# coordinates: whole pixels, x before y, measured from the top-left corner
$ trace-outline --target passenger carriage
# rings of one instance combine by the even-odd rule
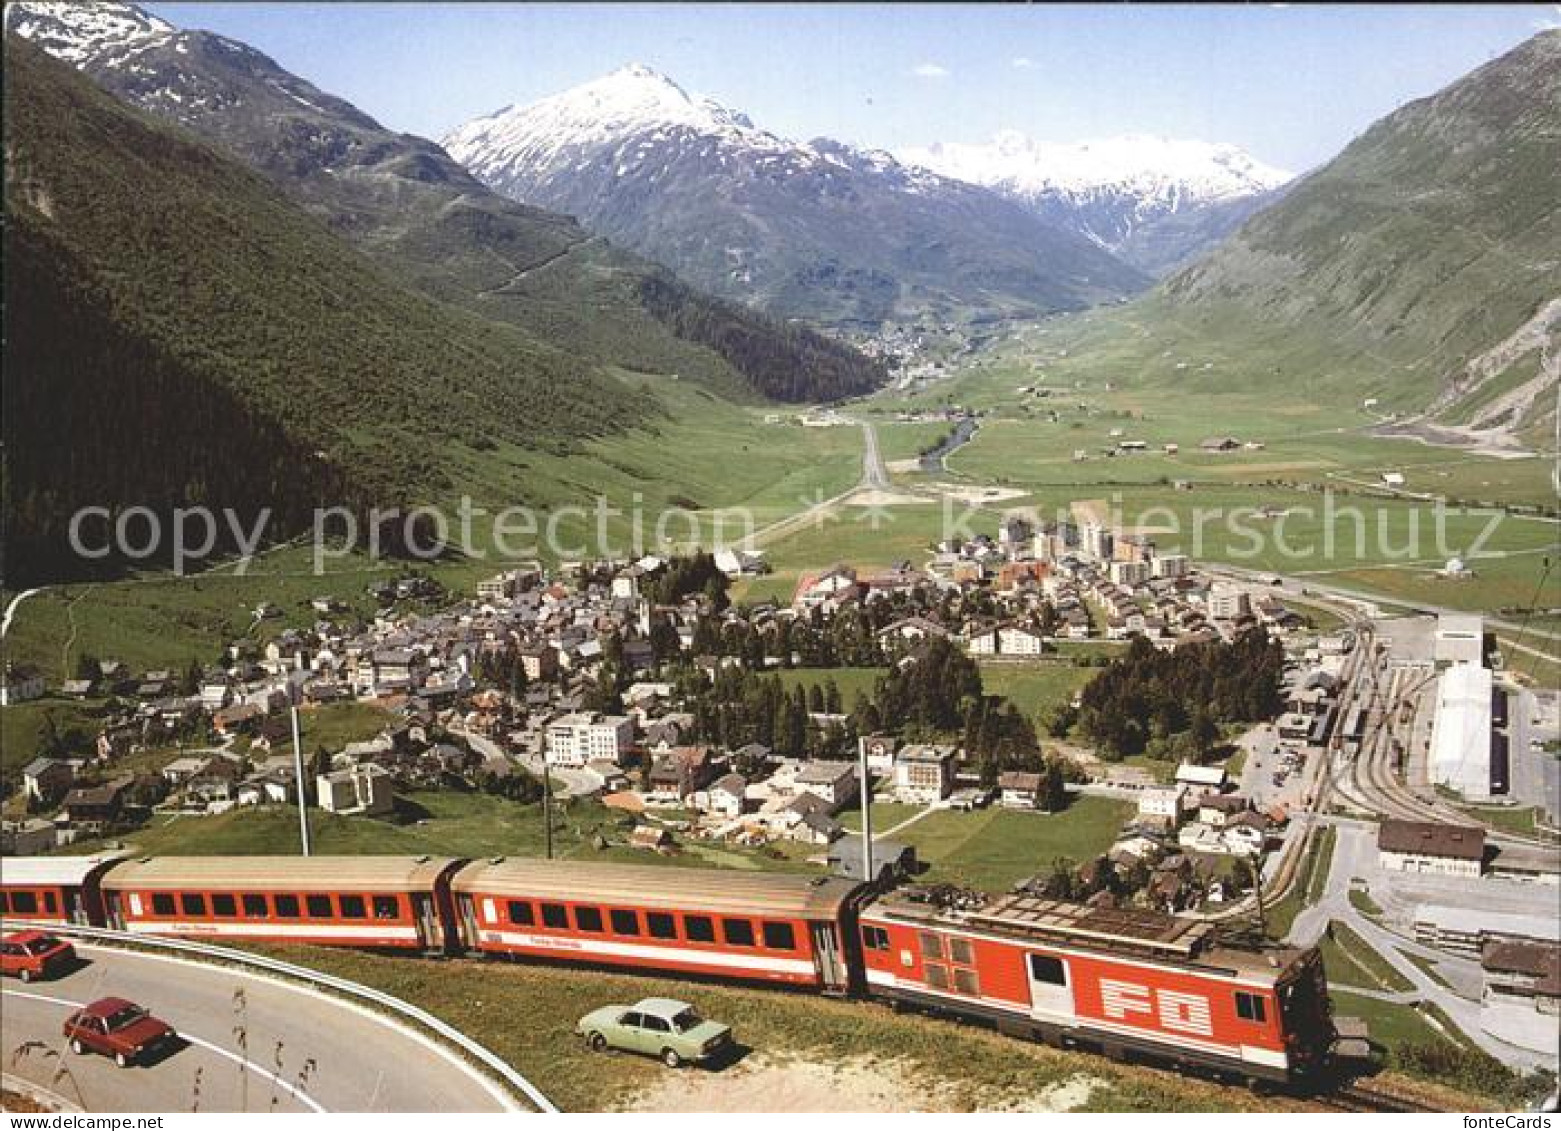
[[[1214,945],[1212,924],[1152,912],[1097,908],[1022,895],[1007,895],[964,909],[942,907],[914,889],[875,901],[860,913],[860,944],[868,994],[938,1012],[989,1021],[1005,1032],[1127,1059],[1140,1058],[1213,1069],[1255,1080],[1291,1081],[1308,1075],[1321,1065],[1334,1038],[1321,960],[1315,949],[1238,950]]]
[[[452,943],[445,926],[448,875],[460,861],[442,857],[268,857],[250,857],[157,857],[123,861],[102,882],[108,926],[136,933],[225,940],[260,940],[443,952]]]
[[[108,853],[99,855],[64,857],[0,857],[0,920],[36,921],[82,925],[96,925],[102,923],[102,908],[99,884],[104,874],[124,853]]]
[[[790,984],[841,994],[851,989],[851,963],[846,951],[860,885],[843,879],[687,868],[500,859],[466,865],[450,881],[463,944],[482,953],[594,963]]]

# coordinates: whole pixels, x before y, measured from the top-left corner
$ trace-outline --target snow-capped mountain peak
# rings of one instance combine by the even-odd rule
[[[691,95],[671,79],[645,64],[633,63],[591,81],[525,106],[511,106],[464,124],[442,139],[446,149],[478,174],[520,162],[530,167],[546,167],[578,151],[642,136],[659,142],[674,132],[738,143],[751,148],[777,149],[786,143],[754,126],[748,116],[731,110],[711,99]]]
[[[131,4],[115,3],[46,2],[42,0],[28,0],[5,5],[5,29],[35,42],[50,54],[73,64],[100,57],[117,49],[142,48],[177,33],[173,26]]]
[[[1261,162],[1234,145],[1139,134],[1072,143],[1037,142],[1016,131],[1002,131],[986,144],[940,143],[898,151],[900,160],[960,179],[998,189],[1016,196],[1031,198],[1048,193],[1079,195],[1113,189],[1143,196],[1174,199],[1186,203],[1206,203],[1266,192],[1288,182],[1293,174]]]

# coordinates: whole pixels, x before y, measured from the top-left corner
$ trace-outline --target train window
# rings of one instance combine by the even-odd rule
[[[604,922],[601,910],[597,908],[577,906],[574,910],[575,925],[578,930],[591,933],[601,933],[604,929]]]
[[[613,933],[626,936],[637,936],[641,934],[637,912],[627,909],[612,909],[609,914]]]
[[[400,900],[397,896],[385,895],[378,895],[373,897],[373,907],[374,917],[378,920],[396,920],[400,914]]]
[[[0,890],[0,914],[10,911],[10,897],[8,893]]]
[[[300,917],[300,906],[298,896],[290,894],[279,894],[274,897],[274,904],[277,917],[295,919]]]
[[[1067,968],[1062,960],[1052,956],[1032,953],[1029,957],[1030,974],[1034,981],[1061,986],[1067,986]]]
[[[977,971],[969,968],[956,967],[952,969],[954,987],[957,992],[968,995],[975,996],[979,994],[979,981]]]
[[[563,905],[543,902],[541,906],[542,921],[545,926],[556,929],[568,929],[567,910]]]
[[[152,905],[154,914],[161,916],[172,916],[176,914],[175,900],[171,894],[163,893],[155,893],[152,897]]]
[[[45,891],[43,894],[43,902],[44,910],[49,913],[57,913],[58,907],[55,891]]]
[[[945,956],[942,937],[932,932],[920,932],[919,938],[921,953],[924,958],[942,960]]]
[[[358,919],[366,918],[367,912],[364,898],[359,895],[343,895],[338,897],[341,916],[345,918]]]
[[[943,965],[929,964],[926,968],[926,980],[928,985],[935,989],[945,990],[949,989],[949,969]]]
[[[188,893],[180,893],[180,904],[183,914],[187,916],[199,916],[204,917],[207,913],[206,900],[204,895],[200,893]]]
[[[266,898],[263,894],[249,893],[241,897],[243,912],[246,917],[262,919],[270,917]]]
[[[646,916],[649,933],[652,937],[660,939],[676,939],[677,935],[674,916],[670,914],[661,912],[647,912]]]
[[[305,907],[310,918],[334,918],[334,912],[330,896],[322,894],[314,894],[305,896]]]
[[[723,920],[723,934],[727,944],[735,946],[751,947],[755,945],[755,936],[752,923],[748,920],[728,918]]]
[[[36,913],[38,906],[36,893],[28,891],[16,891],[12,897],[12,910],[18,914],[29,914]]]
[[[236,898],[230,894],[212,894],[212,914],[219,916],[233,916],[237,914]]]
[[[794,931],[789,923],[769,921],[765,921],[762,926],[764,944],[766,948],[780,950],[794,950],[796,946]]]
[[[1237,1015],[1243,1020],[1262,1023],[1266,1020],[1266,1004],[1263,998],[1258,995],[1239,991],[1235,993]]]
[[[882,951],[888,951],[890,947],[889,934],[885,928],[874,926],[863,926],[862,931],[863,944],[868,949]]]
[[[715,942],[715,933],[713,921],[708,916],[696,915],[684,915],[684,929],[686,938],[691,941],[709,943]]]
[[[974,963],[973,947],[969,940],[961,938],[950,938],[949,943],[950,961],[956,963],[969,966]]]
[[[512,900],[508,902],[507,910],[509,922],[513,925],[530,926],[534,924],[534,912],[532,904],[528,901]]]

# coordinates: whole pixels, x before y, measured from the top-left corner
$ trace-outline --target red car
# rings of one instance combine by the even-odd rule
[[[41,931],[23,931],[0,938],[0,974],[18,977],[24,982],[58,975],[74,964],[75,952],[71,944]]]
[[[63,1030],[72,1051],[78,1054],[95,1052],[112,1057],[120,1068],[126,1067],[133,1061],[176,1040],[176,1035],[171,1026],[149,1014],[145,1009],[125,999],[111,997],[98,1000],[72,1014],[64,1023]]]

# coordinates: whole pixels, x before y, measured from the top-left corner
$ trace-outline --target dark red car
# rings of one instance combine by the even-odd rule
[[[15,976],[26,982],[59,975],[74,965],[75,955],[72,945],[56,937],[41,931],[30,930],[10,934],[0,940],[0,975]]]
[[[125,999],[109,997],[101,999],[73,1013],[64,1023],[63,1031],[74,1053],[97,1052],[111,1057],[122,1068],[148,1053],[173,1042],[177,1037],[171,1026],[149,1014],[145,1009]]]

